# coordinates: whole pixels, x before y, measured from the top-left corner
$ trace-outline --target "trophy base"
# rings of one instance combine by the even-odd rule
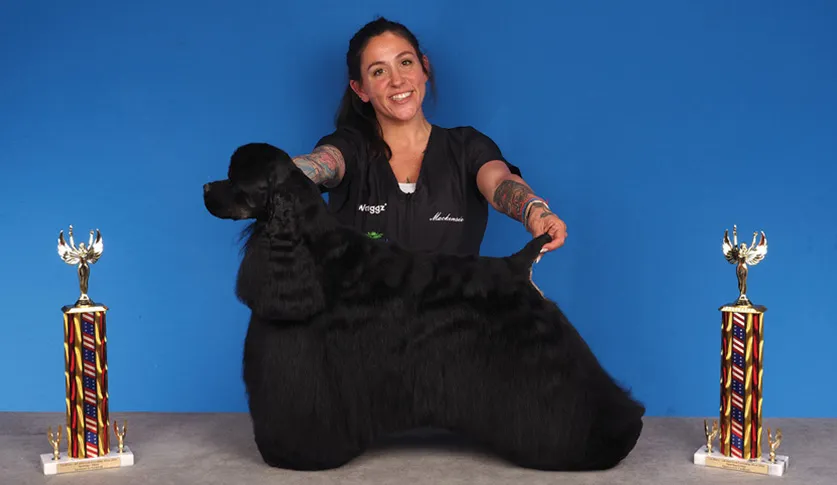
[[[783,476],[788,468],[789,457],[777,454],[775,463],[770,461],[767,455],[763,455],[763,458],[759,460],[747,460],[723,455],[714,448],[710,455],[707,451],[707,447],[704,445],[694,453],[694,464],[702,466],[773,476]]]
[[[104,456],[89,458],[71,458],[65,453],[60,453],[58,461],[53,459],[53,453],[46,453],[40,455],[44,475],[50,475],[118,468],[130,466],[134,465],[134,455],[127,446],[124,446],[122,454],[115,450]]]

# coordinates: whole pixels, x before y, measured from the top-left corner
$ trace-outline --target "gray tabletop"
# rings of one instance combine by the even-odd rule
[[[517,484],[663,484],[674,485],[697,484],[837,484],[837,420],[793,419],[771,419],[769,425],[782,427],[784,438],[778,453],[790,457],[789,468],[784,477],[770,477],[697,466],[692,463],[692,455],[703,443],[703,418],[647,418],[644,432],[634,452],[617,468],[605,472],[585,473],[560,473],[525,470],[510,465],[482,451],[464,439],[438,430],[419,430],[388,437],[367,453],[343,468],[321,472],[296,472],[271,468],[263,464],[253,442],[247,414],[190,414],[112,413],[120,423],[127,417],[128,431],[125,443],[134,452],[135,464],[130,467],[47,476],[42,473],[39,454],[52,452],[45,430],[62,423],[63,413],[0,413],[0,484],[21,485],[50,483],[95,485],[101,483],[125,485],[212,484],[250,485],[329,484]]]

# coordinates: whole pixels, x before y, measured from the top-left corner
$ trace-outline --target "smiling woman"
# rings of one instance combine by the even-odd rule
[[[336,130],[320,139],[312,152],[294,158],[295,163],[329,194],[329,209],[343,223],[368,234],[394,241],[412,250],[477,256],[485,233],[489,206],[521,222],[534,237],[547,233],[553,238],[544,251],[561,247],[566,237],[566,225],[525,182],[518,167],[506,160],[498,146],[489,137],[470,126],[443,128],[426,120],[422,107],[429,86],[434,89],[433,71],[414,34],[401,24],[381,17],[362,27],[350,41],[346,58],[349,79],[336,119]]]

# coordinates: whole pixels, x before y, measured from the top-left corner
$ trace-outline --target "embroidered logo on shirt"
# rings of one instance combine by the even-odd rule
[[[357,210],[361,212],[366,212],[370,214],[379,214],[385,211],[387,203],[378,205],[374,205],[360,204]]]
[[[455,222],[463,222],[465,218],[451,216],[451,214],[444,215],[440,212],[438,212],[428,220],[432,221]]]

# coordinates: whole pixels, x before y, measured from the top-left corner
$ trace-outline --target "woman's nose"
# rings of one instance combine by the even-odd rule
[[[392,85],[397,85],[401,84],[402,80],[402,76],[400,74],[397,70],[393,70],[390,80]]]

